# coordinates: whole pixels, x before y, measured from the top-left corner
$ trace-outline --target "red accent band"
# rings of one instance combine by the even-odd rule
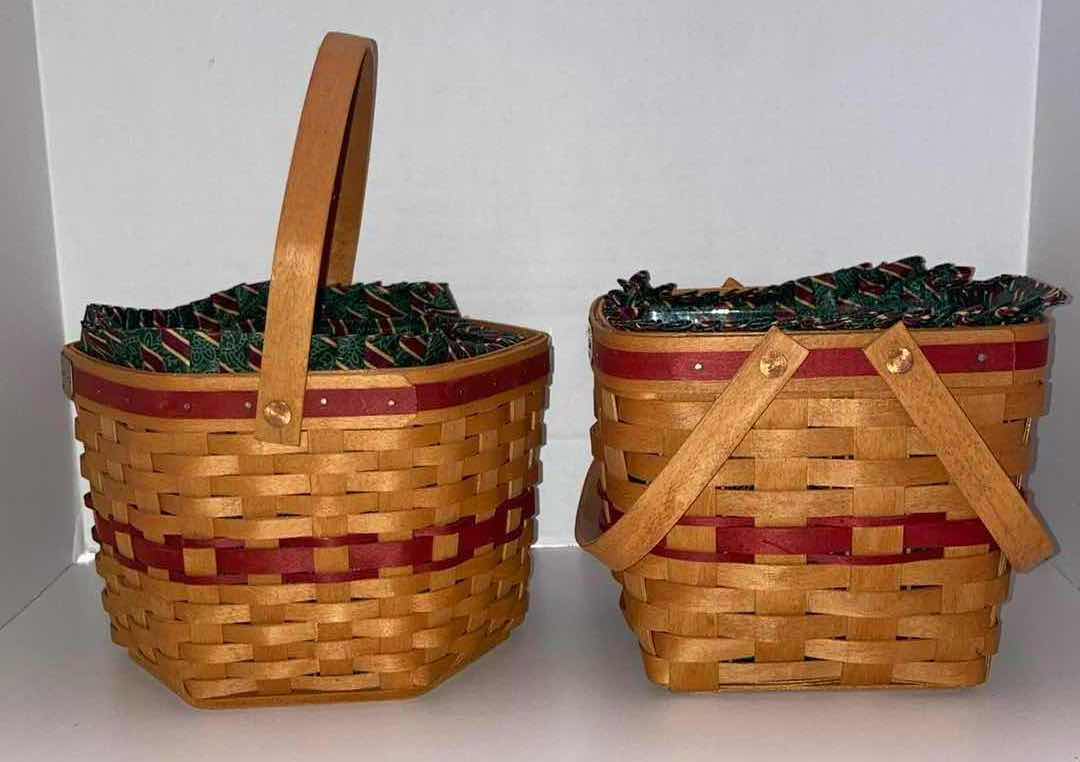
[[[1049,349],[1049,338],[1035,341],[1017,342],[1015,346],[1015,370],[1029,370],[1043,367],[1048,363]]]
[[[594,365],[601,373],[622,378],[648,380],[686,380],[717,381],[731,379],[751,353],[743,351],[713,352],[645,352],[620,350],[597,344],[594,349]],[[937,373],[968,373],[1035,369],[1047,364],[1048,338],[1036,341],[922,346],[922,350]],[[874,376],[876,371],[859,348],[833,348],[812,350],[795,374],[795,378]]]
[[[351,417],[406,414],[469,403],[513,389],[545,377],[550,371],[549,352],[542,352],[509,366],[451,381],[419,384],[413,387],[346,389],[315,389],[306,391],[303,416],[308,417]],[[255,417],[257,393],[253,391],[170,391],[143,389],[109,381],[77,367],[73,372],[73,389],[75,394],[100,404],[134,414],[163,418],[216,419],[242,419]]]
[[[544,377],[550,372],[550,357],[547,351],[525,359],[517,363],[487,372],[445,382],[435,383],[422,383],[415,386],[416,399],[419,411],[451,407],[485,398],[527,384]]]
[[[278,548],[246,548],[242,541],[225,539],[195,540],[167,534],[162,543],[148,540],[138,528],[105,517],[95,511],[94,539],[101,544],[114,549],[114,558],[124,566],[144,572],[150,567],[168,571],[170,581],[191,584],[248,584],[248,575],[281,575],[284,584],[339,582],[378,577],[380,569],[387,567],[412,566],[415,573],[447,569],[471,559],[477,549],[487,545],[500,546],[520,538],[526,521],[536,515],[535,490],[529,489],[519,496],[502,503],[491,517],[478,522],[471,515],[446,526],[434,526],[414,531],[412,540],[379,543],[377,534],[356,534],[333,538],[290,538],[281,540]],[[193,577],[185,574],[184,548],[214,548],[217,575]],[[349,569],[341,572],[319,573],[315,567],[315,549],[329,546],[347,546]],[[453,533],[459,534],[457,554],[450,558],[435,560],[433,556],[434,536]],[[124,556],[117,544],[117,533],[127,534],[131,539],[132,557]],[[521,511],[520,521],[514,530],[506,531],[509,512]],[[88,494],[85,502],[92,508]]]
[[[997,547],[984,525],[977,519],[948,521],[945,513],[924,513],[900,516],[880,517],[843,516],[810,518],[806,527],[756,527],[748,517],[681,517],[678,526],[714,527],[715,531],[715,551],[693,551],[668,548],[666,537],[650,552],[655,555],[682,560],[711,563],[723,562],[754,563],[754,555],[806,555],[809,564],[873,565],[909,562],[942,557],[944,547],[988,544],[992,549]],[[903,553],[891,555],[853,555],[852,539],[854,527],[903,526]],[[605,531],[624,515],[605,499],[606,510],[600,516],[601,529]]]

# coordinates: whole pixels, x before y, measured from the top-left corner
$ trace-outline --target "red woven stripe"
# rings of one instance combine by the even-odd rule
[[[1049,343],[1048,338],[1034,341],[1018,342],[1015,346],[1015,370],[1029,370],[1043,367],[1047,364]]]
[[[923,523],[944,521],[947,517],[943,511],[935,513],[924,513],[890,516],[845,516],[823,517],[810,517],[807,521],[807,526],[879,527],[884,526],[904,526]]]
[[[965,520],[933,522],[906,525],[904,529],[904,548],[930,548],[986,544],[996,546],[993,539],[984,525],[978,518]]]
[[[795,374],[795,378],[845,377],[874,375],[876,371],[861,350],[857,348],[837,348],[828,350],[815,350],[810,352]]]
[[[530,383],[546,376],[550,371],[550,362],[549,353],[545,352],[526,359],[518,363],[491,371],[446,382],[417,384],[414,389],[420,410],[424,410],[450,407],[489,397]]]
[[[945,554],[942,548],[906,552],[901,554],[870,556],[838,555],[807,555],[807,564],[830,564],[860,566],[872,566],[905,563],[942,558]]]
[[[619,350],[598,344],[594,347],[594,364],[604,374],[625,378],[653,380],[726,380],[732,378],[750,353],[742,351],[718,352],[643,352]],[[1038,368],[1046,364],[1048,339],[1038,341],[944,345],[928,345],[920,348],[938,373],[968,373],[1002,371]],[[795,378],[849,377],[877,375],[860,348],[832,348],[812,350],[796,373]]]
[[[1015,360],[1015,343],[983,343],[962,345],[933,345],[921,347],[923,353],[937,372],[946,373],[1008,371],[1013,369]]]
[[[256,392],[236,391],[203,392],[151,390],[128,386],[100,378],[80,369],[73,369],[73,393],[109,407],[140,415],[166,418],[242,419],[255,417]],[[304,415],[309,417],[405,414],[418,411],[415,392],[412,387],[394,388],[308,390],[305,395]]]
[[[806,527],[757,527],[749,517],[681,517],[678,526],[715,527],[715,551],[694,551],[669,548],[665,537],[653,550],[653,554],[669,558],[709,563],[728,562],[753,564],[755,555],[807,555],[807,563],[825,563],[863,565],[902,563],[942,557],[944,547],[987,544],[992,549],[998,547],[979,519],[949,521],[944,512],[882,517],[864,517],[844,516],[811,518]],[[903,553],[887,555],[853,555],[852,538],[855,527],[881,527],[903,526]],[[600,519],[601,529],[606,530],[623,516],[602,494],[606,508]]]
[[[392,542],[371,541],[366,533],[335,538],[294,538],[280,541],[280,547],[248,549],[229,539],[228,546],[214,545],[205,540],[187,540],[176,535],[167,535],[162,543],[149,541],[136,527],[109,519],[95,511],[94,537],[100,544],[114,548],[116,559],[123,565],[142,571],[152,568],[167,570],[170,580],[192,584],[247,584],[248,575],[281,575],[285,583],[312,582],[337,582],[377,577],[381,568],[412,566],[417,573],[453,567],[471,558],[476,550],[487,545],[502,545],[520,538],[525,522],[536,514],[535,490],[529,489],[519,497],[503,502],[490,518],[477,522],[472,516],[455,523],[456,531],[446,527],[432,527],[416,531],[412,539]],[[184,548],[214,548],[217,576],[191,577],[185,574]],[[315,566],[315,549],[329,545],[347,546],[349,570],[340,572],[317,572]],[[459,533],[458,552],[454,557],[437,560],[433,558],[434,536],[454,532]],[[132,557],[128,558],[120,552],[116,536],[119,532],[131,537]],[[517,528],[508,532],[506,528],[509,512],[521,511],[521,519]]]
[[[852,531],[850,527],[819,526],[815,527],[740,527],[718,528],[716,532],[716,551],[722,553],[769,554],[833,554],[850,552],[852,545]]]
[[[671,559],[704,563],[743,563],[754,564],[754,558],[753,554],[733,553],[717,553],[669,549],[662,543],[651,551],[651,554]]]
[[[465,404],[508,391],[544,378],[550,371],[550,357],[546,351],[509,366],[451,381],[421,384],[412,387],[308,390],[305,395],[304,417],[352,417],[374,415],[405,414]],[[109,407],[140,415],[168,418],[242,419],[255,417],[256,393],[244,391],[220,391],[216,392],[151,390],[128,386],[100,378],[82,369],[73,369],[73,389],[75,394]]]
[[[740,527],[754,527],[754,520],[752,517],[729,517],[725,516],[709,517],[683,515],[678,522],[679,525],[688,526]]]

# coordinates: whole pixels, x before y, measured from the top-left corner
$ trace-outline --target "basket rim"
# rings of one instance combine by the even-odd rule
[[[477,320],[480,324],[517,333],[525,338],[517,344],[474,357],[426,366],[308,372],[307,389],[383,389],[454,380],[493,370],[521,361],[550,350],[551,340],[546,332],[513,325]],[[168,391],[252,391],[258,389],[259,372],[200,374],[164,373],[124,367],[98,360],[81,351],[76,341],[64,345],[62,355],[76,368],[103,379],[142,389]]]
[[[589,324],[593,342],[629,350],[650,351],[700,351],[704,350],[725,351],[752,350],[766,334],[762,331],[744,331],[723,333],[695,332],[635,331],[617,328],[608,321],[602,310],[603,296],[598,296],[589,308]],[[1013,342],[1037,341],[1048,337],[1053,325],[1053,317],[1045,317],[1041,320],[1015,325],[935,327],[909,329],[920,345]],[[868,345],[888,329],[842,329],[838,330],[810,330],[785,332],[809,349],[837,348],[841,347],[860,348]]]

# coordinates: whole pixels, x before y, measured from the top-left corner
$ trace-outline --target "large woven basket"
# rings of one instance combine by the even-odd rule
[[[1010,565],[1026,570],[1050,554],[1051,542],[1017,490],[1032,460],[1032,425],[1044,411],[1048,325],[908,331],[902,324],[886,331],[743,334],[687,334],[614,330],[596,302],[590,315],[597,418],[592,435],[594,461],[583,490],[577,529],[579,542],[608,566],[622,586],[621,608],[639,643],[649,679],[676,691],[888,687],[957,687],[983,683],[998,645],[1000,607],[1009,592]]]
[[[370,142],[376,54],[371,40],[331,33],[320,48],[302,115],[279,227],[262,364],[259,374],[177,375],[130,370],[92,360],[72,345],[63,350],[69,391],[77,410],[76,435],[86,448],[81,461],[101,548],[97,558],[113,640],[184,699],[201,707],[404,697],[426,691],[505,638],[525,616],[546,394],[550,371],[548,336],[538,332],[503,326],[526,338],[510,348],[445,365],[372,371],[306,372],[317,284],[348,282],[353,269]]]

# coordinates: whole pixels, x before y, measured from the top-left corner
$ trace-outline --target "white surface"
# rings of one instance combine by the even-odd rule
[[[617,587],[595,561],[574,549],[538,550],[532,607],[524,625],[507,642],[431,693],[410,702],[207,712],[191,709],[129,661],[125,652],[109,643],[97,595],[99,582],[91,567],[74,567],[0,634],[0,731],[6,759],[25,762],[82,758],[127,762],[230,759],[234,762],[408,760],[581,760],[602,761],[776,759],[846,761],[1072,761],[1080,752],[1076,713],[1080,695],[1080,594],[1050,565],[1017,580],[1012,600],[1005,606],[1002,644],[989,685],[971,690],[699,695],[672,695],[646,682],[635,643],[617,608]]]
[[[216,289],[266,276],[297,117],[317,42],[329,28],[367,34],[381,44],[373,160],[359,262],[361,278],[448,278],[467,313],[546,329],[555,335],[556,369],[544,466],[549,508],[540,526],[541,543],[569,542],[572,512],[587,459],[586,431],[591,417],[591,381],[585,355],[585,310],[590,300],[639,268],[649,267],[657,280],[710,286],[732,273],[747,283],[769,282],[868,259],[879,260],[915,253],[974,264],[985,274],[1024,269],[1039,9],[1038,0],[862,0],[671,2],[371,2],[86,2],[37,0],[38,28],[67,333],[72,338],[87,301],[163,306],[199,297]]]
[[[0,611],[0,624],[8,620],[66,567],[72,558],[77,512],[70,414],[60,389],[59,350],[63,337],[35,41],[33,13],[30,0],[0,2],[0,267],[0,422]]]
[[[1037,119],[1030,233],[1029,272],[1052,283],[1060,284],[1080,298],[1080,216],[1077,212],[1077,200],[1080,189],[1080,155],[1075,144],[1080,133],[1080,89],[1077,85],[1077,74],[1080,70],[1080,4],[1072,0],[1044,0],[1040,52]],[[1056,326],[1053,357],[1050,416],[1041,420],[1038,429],[1038,459],[1030,482],[1036,503],[1048,520],[1063,550],[1055,561],[1074,582],[1080,581],[1080,470],[1076,467],[1080,436],[1077,426],[1080,411],[1080,304],[1074,303],[1054,311]]]

